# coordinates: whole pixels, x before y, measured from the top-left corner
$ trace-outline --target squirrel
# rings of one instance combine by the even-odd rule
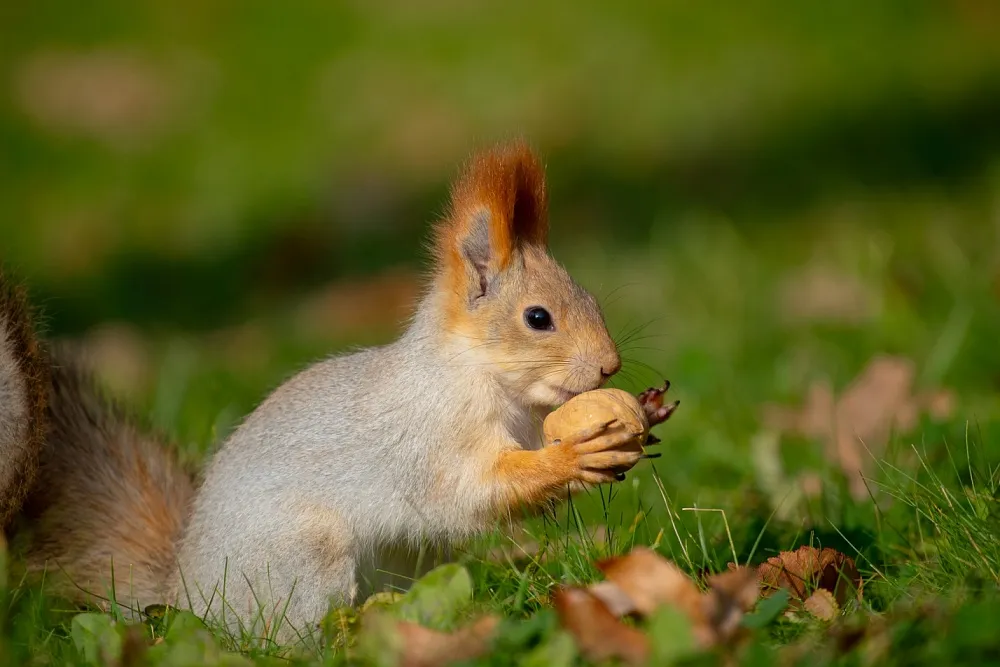
[[[23,289],[10,282],[0,272],[0,529],[6,529],[19,511],[36,478],[39,458],[45,434],[45,414],[48,396],[48,367],[44,352],[36,336],[33,318]]]
[[[72,348],[48,344],[38,337],[23,291],[0,271],[0,501],[5,539],[27,573],[44,576],[47,592],[81,603],[113,601],[116,592],[133,590],[158,599],[173,564],[174,550],[194,487],[193,476],[179,463],[175,448],[140,428],[126,411],[103,394],[85,362]]]
[[[519,508],[539,508],[571,491],[617,480],[644,455],[621,447],[633,434],[597,425],[566,441],[545,442],[540,423],[551,410],[578,394],[601,387],[621,368],[621,359],[597,301],[548,253],[548,206],[545,176],[539,158],[524,141],[514,141],[475,154],[452,184],[450,205],[432,235],[433,266],[415,312],[395,342],[317,361],[276,388],[223,442],[196,483],[167,442],[132,425],[124,411],[105,400],[73,355],[38,349],[22,299],[14,293],[0,301],[0,453],[6,485],[2,490],[4,507],[20,507],[10,539],[31,572],[63,573],[61,593],[77,601],[114,600],[131,610],[162,601],[216,619],[233,631],[269,634],[282,641],[309,635],[333,604],[352,605],[390,584],[402,585],[432,566],[425,547],[443,547],[481,532]],[[652,426],[665,420],[676,406],[657,400],[666,388],[639,395]]]

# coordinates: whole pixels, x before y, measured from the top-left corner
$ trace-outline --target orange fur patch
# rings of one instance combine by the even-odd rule
[[[193,494],[193,490],[181,472],[173,469],[172,461],[153,461],[137,458],[132,463],[132,478],[138,503],[132,509],[135,513],[119,526],[126,529],[121,532],[119,549],[122,554],[130,556],[136,563],[152,568],[160,567],[171,560],[176,542],[182,530],[186,503]],[[159,471],[154,475],[149,465],[165,465],[169,470],[166,475]],[[174,482],[168,486],[165,482],[164,477]]]
[[[477,213],[485,210],[489,215],[490,266],[494,271],[501,271],[508,267],[518,246],[546,246],[548,237],[548,206],[544,169],[539,159],[526,142],[516,141],[498,146],[473,156],[451,187],[451,201],[448,216],[437,225],[434,242],[439,270],[445,281],[442,286],[448,294],[458,295],[465,292],[468,280],[462,248],[463,241],[469,234]]]
[[[574,481],[576,474],[576,466],[570,457],[562,456],[562,449],[555,447],[547,447],[537,451],[521,450],[509,450],[500,454],[492,471],[491,477],[498,486],[495,509],[500,515],[518,506],[531,506],[540,504],[560,494]]]

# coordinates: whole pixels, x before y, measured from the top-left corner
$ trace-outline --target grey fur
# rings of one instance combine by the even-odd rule
[[[45,355],[35,335],[31,313],[22,290],[10,284],[0,271],[0,529],[6,530],[20,508],[35,479],[38,458],[45,432],[45,417],[47,370]]]
[[[503,450],[542,448],[539,402],[552,406],[545,385],[556,371],[579,392],[599,386],[601,360],[617,354],[593,298],[572,282],[564,270],[541,251],[531,251],[532,275],[521,257],[506,271],[490,317],[505,322],[493,335],[484,325],[485,340],[445,332],[442,302],[452,296],[442,285],[433,286],[404,335],[392,344],[322,361],[301,372],[272,393],[226,441],[209,466],[179,549],[178,570],[171,588],[176,600],[237,630],[275,633],[281,642],[311,633],[332,602],[349,605],[393,582],[404,583],[435,563],[428,559],[416,570],[420,545],[443,545],[475,534],[494,520],[497,500],[494,465]],[[527,360],[536,333],[526,329],[515,305],[539,288],[561,317],[563,331],[537,341],[561,340],[559,357],[543,365]],[[503,371],[495,363],[508,359],[527,364],[521,370]]]
[[[233,625],[253,626],[259,604],[267,617],[288,605],[287,621],[301,634],[327,610],[331,596],[346,605],[384,585],[387,573],[410,577],[421,541],[440,542],[469,535],[482,528],[488,509],[460,473],[448,480],[452,457],[460,457],[478,443],[464,443],[454,415],[488,412],[498,405],[468,390],[475,382],[488,389],[493,384],[489,374],[472,360],[455,359],[439,346],[441,335],[429,320],[419,318],[405,336],[391,345],[321,362],[307,369],[274,392],[229,439],[209,467],[179,552],[180,576],[178,594],[183,602],[189,594],[196,612],[209,611]],[[506,417],[513,422],[524,421],[527,415],[511,411]],[[221,597],[224,572],[227,609],[223,612]],[[435,499],[436,487],[450,490]],[[463,498],[470,506],[454,505]]]
[[[22,448],[28,443],[25,430],[29,419],[29,408],[26,383],[20,368],[18,359],[14,356],[9,335],[9,319],[0,312],[0,454],[0,488],[6,489],[17,481],[23,473],[18,462],[23,458]]]

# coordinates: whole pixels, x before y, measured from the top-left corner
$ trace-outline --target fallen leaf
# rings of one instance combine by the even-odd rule
[[[121,655],[116,667],[133,667],[148,663],[147,656],[149,644],[144,633],[144,627],[141,625],[130,625],[125,628]]]
[[[673,564],[646,547],[637,547],[624,556],[597,561],[596,566],[605,575],[606,579],[617,585],[633,602],[637,613],[647,617],[661,604],[671,604],[680,608],[691,617],[701,615],[702,594],[692,579]]]
[[[486,654],[489,650],[491,642],[500,619],[496,616],[488,615],[451,633],[434,630],[413,622],[394,619],[385,613],[371,612],[364,618],[362,631],[367,642],[368,651],[373,652],[384,658],[395,658],[393,663],[403,667],[437,667],[465,660],[471,660]]]
[[[627,555],[600,561],[596,564],[608,580],[590,587],[591,593],[603,601],[608,609],[620,615],[633,614],[649,617],[666,604],[681,611],[690,621],[693,634],[698,645],[705,648],[728,642],[737,636],[742,616],[755,605],[759,594],[756,571],[743,568],[710,576],[707,580],[709,590],[703,593],[691,578],[673,564],[646,547],[638,547]]]
[[[822,495],[823,487],[823,483],[822,479],[818,474],[810,472],[799,473],[797,478],[798,484],[804,497],[812,499],[818,498]]]
[[[586,590],[579,588],[564,588],[553,594],[553,602],[562,626],[574,637],[581,652],[587,659],[596,662],[617,658],[629,664],[642,664],[646,662],[650,648],[648,638],[642,632],[619,621],[603,602]]]
[[[953,0],[950,4],[955,13],[961,20],[965,27],[981,35],[994,38],[998,36],[998,26],[1000,26],[1000,6],[990,0]]]
[[[908,431],[915,427],[921,411],[928,411],[936,419],[946,419],[954,409],[954,397],[950,391],[939,390],[913,395],[912,390],[915,377],[915,366],[907,359],[883,355],[873,358],[859,376],[843,391],[838,400],[828,382],[818,382],[810,387],[805,404],[798,410],[777,406],[764,406],[763,421],[766,427],[780,433],[795,433],[824,441],[827,459],[837,464],[847,477],[852,497],[859,501],[868,497],[869,490],[865,480],[869,459],[883,450],[893,429]]]
[[[638,610],[634,601],[629,595],[616,584],[610,581],[604,581],[595,583],[588,587],[588,591],[595,597],[602,601],[611,613],[616,617],[622,617],[637,614]]]
[[[819,619],[829,621],[836,617],[840,609],[832,593],[825,589],[820,588],[814,591],[805,601],[803,606],[810,614]]]
[[[779,311],[785,320],[791,322],[826,322],[856,324],[870,320],[877,312],[879,304],[875,293],[858,279],[826,267],[812,266],[788,276],[779,290]]]
[[[739,634],[743,616],[755,606],[760,594],[756,571],[746,567],[742,567],[708,577],[709,592],[704,596],[703,606],[704,622],[699,626],[695,625],[695,631],[703,645],[708,646],[730,642]]]
[[[945,389],[939,389],[918,394],[916,403],[928,412],[933,419],[940,421],[948,419],[955,412],[955,396],[953,392]]]
[[[113,145],[128,145],[149,137],[164,127],[172,115],[175,92],[162,75],[147,58],[137,53],[112,50],[89,52],[41,52],[29,58],[18,69],[15,80],[15,96],[21,108],[29,118],[51,131],[86,135]]]
[[[862,581],[853,559],[831,548],[818,549],[804,545],[795,551],[787,551],[769,559],[756,569],[762,595],[768,595],[779,588],[788,590],[794,602],[802,603],[815,591],[821,589],[830,592],[838,605],[843,605],[852,594],[860,598]]]
[[[90,330],[79,344],[81,359],[115,395],[124,396],[136,395],[148,388],[152,374],[152,361],[148,343],[134,326],[121,323],[108,323]]]
[[[485,654],[489,648],[490,641],[499,622],[499,617],[487,616],[453,633],[438,632],[410,622],[400,622],[398,629],[403,638],[405,646],[402,663],[403,667],[417,667],[447,664],[456,661],[473,659]]]
[[[411,312],[416,302],[420,286],[420,279],[408,271],[395,269],[370,278],[332,284],[305,300],[298,309],[296,323],[305,334],[325,338],[349,335],[357,331],[399,326]]]

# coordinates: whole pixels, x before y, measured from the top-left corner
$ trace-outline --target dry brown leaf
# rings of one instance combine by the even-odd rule
[[[825,589],[821,588],[814,591],[805,601],[803,605],[806,611],[816,618],[827,621],[833,620],[839,612],[840,608],[832,593]]]
[[[483,655],[488,651],[491,639],[499,622],[499,618],[494,616],[485,616],[477,621],[452,633],[438,632],[413,623],[400,623],[399,630],[404,640],[404,650],[400,667],[431,667],[463,660],[470,660]]]
[[[637,614],[638,610],[635,603],[631,597],[616,584],[610,581],[604,581],[595,583],[589,586],[587,590],[594,596],[603,602],[610,612],[616,617],[622,617]]]
[[[644,664],[649,654],[649,641],[641,631],[621,623],[603,602],[586,590],[578,588],[564,588],[553,594],[553,602],[562,626],[574,637],[581,652],[587,659],[596,662],[617,658],[634,665]]]
[[[175,92],[149,60],[139,54],[123,51],[106,50],[95,52],[42,52],[30,58],[20,66],[15,80],[17,100],[24,111],[32,120],[50,130],[87,135],[114,145],[129,144],[153,134],[167,123],[173,111]]]
[[[820,382],[810,387],[805,404],[798,410],[772,406],[765,406],[763,420],[767,427],[778,432],[791,432],[825,441],[827,459],[837,464],[847,476],[852,496],[857,500],[862,500],[870,494],[864,478],[871,454],[879,455],[884,448],[893,429],[905,431],[915,428],[920,411],[929,411],[935,419],[946,419],[955,407],[952,392],[939,390],[914,396],[912,390],[916,370],[912,362],[901,357],[879,356],[872,359],[868,365],[837,399],[828,383]]]
[[[125,630],[125,635],[122,641],[121,652],[117,660],[110,662],[118,667],[136,667],[140,665],[147,664],[147,652],[150,645],[145,635],[143,626],[139,625],[128,625]]]
[[[816,473],[808,472],[803,472],[797,478],[798,485],[804,497],[814,499],[822,496],[823,488],[823,484],[822,477]]]
[[[702,593],[691,579],[676,566],[646,547],[637,547],[627,555],[598,561],[596,565],[606,578],[618,586],[634,603],[637,614],[648,616],[661,604],[670,604],[678,607],[692,618],[701,617]]]
[[[709,576],[707,582],[711,591],[732,600],[735,605],[745,610],[751,609],[756,603],[759,597],[759,591],[757,585],[757,578],[758,574],[755,568],[744,566],[738,566],[723,572]]]
[[[643,633],[620,622],[619,618],[627,615],[648,616],[664,605],[675,607],[689,619],[696,644],[705,649],[735,641],[742,633],[741,619],[755,605],[760,593],[756,570],[749,568],[738,568],[707,577],[708,591],[702,592],[691,578],[670,562],[646,547],[638,547],[627,555],[603,560],[595,563],[608,579],[587,589],[571,588],[560,589],[554,596],[554,604],[561,623],[575,638],[583,654],[590,660],[600,661],[616,657],[633,664],[644,662],[649,652],[648,640]]]
[[[495,616],[487,615],[470,624],[450,633],[433,630],[412,622],[396,620],[384,614],[372,612],[365,618],[365,626],[384,636],[391,636],[399,651],[398,663],[399,667],[439,667],[463,660],[471,660],[486,654],[500,619]]]
[[[740,633],[742,616],[756,605],[760,593],[756,571],[746,567],[740,567],[729,571],[710,576],[708,580],[709,590],[703,597],[703,622],[695,627],[696,636],[703,646],[711,646],[732,641]]]
[[[308,335],[322,337],[344,336],[355,332],[400,325],[411,312],[419,293],[420,280],[409,271],[397,269],[366,279],[332,284],[306,300],[299,308],[296,321],[301,330]]]
[[[827,322],[855,324],[869,320],[876,313],[878,306],[876,295],[863,283],[854,277],[823,267],[814,266],[790,276],[785,281],[780,290],[779,308],[782,316],[790,322]]]
[[[731,641],[737,636],[742,616],[754,606],[760,593],[755,570],[745,568],[710,576],[707,580],[709,591],[701,592],[694,581],[673,564],[646,547],[638,547],[625,556],[598,561],[597,566],[609,580],[590,587],[592,594],[604,601],[609,610],[618,615],[633,614],[648,616],[662,605],[674,606],[684,613],[690,621],[695,638],[699,645],[706,648]]]
[[[59,345],[79,356],[79,362],[84,365],[110,389],[113,394],[121,396],[135,395],[147,389],[152,377],[152,359],[148,342],[134,326],[122,323],[106,323],[89,331],[82,339],[59,341]]]
[[[795,551],[785,552],[769,559],[758,567],[757,573],[762,595],[768,596],[779,588],[784,588],[789,591],[793,602],[800,603],[806,600],[815,590],[822,589],[830,591],[838,605],[843,605],[852,594],[860,598],[861,592],[861,578],[853,559],[831,548],[818,549],[808,546],[804,546]]]
[[[940,421],[948,419],[955,412],[955,396],[953,392],[945,389],[939,389],[918,394],[916,404],[928,412],[933,419]]]
[[[982,35],[993,37],[1000,37],[1000,5],[990,0],[951,0],[950,7],[955,10],[955,15],[961,19],[965,27]]]

